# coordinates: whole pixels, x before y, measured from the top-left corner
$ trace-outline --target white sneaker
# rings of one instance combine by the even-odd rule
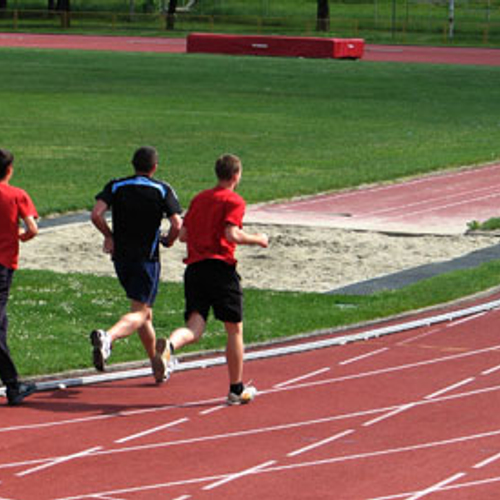
[[[227,405],[235,405],[248,404],[254,399],[257,394],[257,389],[253,386],[249,385],[245,386],[241,394],[238,395],[230,391],[227,398]]]
[[[156,340],[155,352],[156,351],[155,355],[151,363],[153,373],[156,383],[160,384],[168,380],[175,369],[177,362],[174,356],[171,355],[170,341],[164,338],[160,338]]]
[[[93,330],[90,335],[90,339],[93,346],[93,363],[95,367],[98,371],[105,371],[105,364],[106,360],[110,357],[111,353],[111,339],[109,335],[106,331],[102,330]]]

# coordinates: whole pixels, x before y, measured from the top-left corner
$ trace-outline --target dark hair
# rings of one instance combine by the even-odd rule
[[[136,150],[132,159],[132,163],[136,171],[141,172],[148,173],[152,171],[154,167],[158,162],[158,154],[155,148],[150,146],[143,146]]]
[[[5,149],[0,149],[0,179],[4,179],[7,173],[7,171],[8,167],[12,165],[14,160],[14,155],[9,151]]]
[[[242,167],[241,160],[236,155],[230,154],[225,154],[217,159],[215,166],[215,171],[218,179],[228,181],[232,179],[236,174],[240,172]]]

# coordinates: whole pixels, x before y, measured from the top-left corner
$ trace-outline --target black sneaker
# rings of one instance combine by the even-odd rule
[[[7,398],[9,406],[14,406],[18,405],[22,402],[24,398],[34,393],[37,389],[35,384],[27,383],[20,383],[15,387],[8,387],[6,391]]]

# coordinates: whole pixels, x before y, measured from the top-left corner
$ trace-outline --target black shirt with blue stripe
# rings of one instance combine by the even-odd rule
[[[142,260],[157,261],[159,257],[159,243],[161,222],[164,217],[169,217],[182,211],[175,191],[168,183],[151,178],[145,175],[135,175],[129,177],[111,180],[100,193],[96,195],[96,200],[102,200],[111,208],[112,216],[114,247],[114,259],[122,261],[133,261]]]

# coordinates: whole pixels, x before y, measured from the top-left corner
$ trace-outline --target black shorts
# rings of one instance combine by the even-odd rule
[[[161,267],[160,262],[156,261],[114,261],[115,270],[120,282],[126,293],[129,299],[151,306],[154,304],[158,290]]]
[[[239,277],[235,267],[220,260],[212,259],[189,264],[186,269],[184,277],[185,291],[185,318],[187,322],[192,312],[198,312],[206,321],[211,307],[213,309],[215,318],[223,322],[238,323],[243,320],[243,296]]]

